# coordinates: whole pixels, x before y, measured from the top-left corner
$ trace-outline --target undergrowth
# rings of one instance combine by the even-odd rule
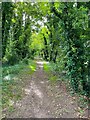
[[[43,66],[45,73],[46,71],[49,75],[49,79],[52,81],[56,81],[58,80],[61,81],[59,80],[64,81],[66,79],[64,73],[63,75],[63,71],[62,68],[64,67],[60,66],[60,63],[55,63],[51,62],[47,64],[45,62]],[[62,79],[61,77],[62,75]]]
[[[66,86],[67,90],[73,98],[73,96],[76,96],[77,98],[78,106],[80,107],[83,112],[84,107],[85,108],[87,108],[88,104],[88,100],[87,100],[86,96],[82,95],[82,92],[80,91],[77,92],[79,93],[75,93],[75,90],[74,92],[71,86],[70,81],[65,71],[63,71],[63,66],[60,66],[60,63],[51,63],[53,62],[46,64],[45,62],[43,66],[45,72],[47,72],[49,77],[49,80],[54,83],[58,81],[59,81],[61,82],[59,83],[64,82],[65,86]]]
[[[22,86],[26,85],[25,84],[24,82],[25,82],[23,78],[22,79],[22,74],[23,76],[25,72],[26,75],[26,72],[31,75],[36,69],[36,65],[34,61],[30,60],[29,59],[27,63],[27,60],[23,61],[21,61],[21,62],[15,65],[11,66],[6,66],[5,68],[5,65],[2,69],[2,80],[1,84],[2,88],[2,106],[3,112],[6,108],[7,109],[11,112],[14,110],[13,106],[15,101],[20,100],[22,98],[23,92]]]

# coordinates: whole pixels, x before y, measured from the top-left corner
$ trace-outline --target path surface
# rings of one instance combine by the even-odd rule
[[[9,114],[8,112],[7,117],[10,118],[31,118],[29,117],[38,118],[72,118],[76,117],[74,118],[80,117],[80,113],[78,111],[78,105],[74,98],[71,97],[67,91],[63,88],[62,84],[58,83],[54,85],[52,85],[48,79],[48,78],[47,74],[43,71],[43,62],[37,61],[37,68],[35,72],[34,72],[32,76],[30,75],[24,77],[25,80],[26,78],[26,86],[22,89],[24,89],[25,94],[22,100],[16,102],[15,107],[15,112],[12,112],[12,114]],[[85,115],[84,117],[86,117]]]

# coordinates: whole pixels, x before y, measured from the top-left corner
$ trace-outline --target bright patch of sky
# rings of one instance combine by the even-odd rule
[[[44,23],[48,22],[47,21],[47,18],[45,17],[41,17],[44,19],[42,20],[43,21],[39,20],[35,22],[34,18],[33,20],[35,23],[35,25],[32,25],[32,29],[37,29],[37,25],[37,24],[40,25],[40,28],[38,28],[39,29],[43,27],[44,27]]]
[[[73,7],[76,7],[77,5],[77,3],[75,3],[74,2]]]

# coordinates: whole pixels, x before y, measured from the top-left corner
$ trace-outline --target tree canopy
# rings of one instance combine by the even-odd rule
[[[39,56],[43,58],[44,60],[56,63],[56,64],[59,63],[61,67],[61,71],[65,70],[70,80],[72,87],[76,92],[80,89],[84,91],[86,95],[89,95],[90,91],[90,39],[89,41],[90,35],[89,36],[90,30],[90,9],[89,2],[80,2],[82,3],[76,2],[31,2],[33,3],[26,2],[3,2],[2,5],[2,56],[2,60],[3,64],[8,63],[6,64],[12,65],[24,59],[25,58],[29,58],[33,59],[35,56]],[[82,88],[79,87],[82,86]]]

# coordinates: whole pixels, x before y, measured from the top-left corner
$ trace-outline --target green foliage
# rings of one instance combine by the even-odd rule
[[[43,69],[47,72],[51,71],[52,67],[50,63],[46,63],[46,61],[43,65]]]
[[[50,75],[52,76],[49,76],[49,80],[53,83],[55,83],[58,79],[58,77],[54,75]]]
[[[22,79],[21,73],[22,75],[25,71],[27,75],[29,74],[33,74],[31,73],[35,72],[36,68],[36,63],[33,61],[29,59],[27,60],[25,59],[18,64],[11,66],[3,67],[2,70],[2,74],[3,72],[2,77],[2,82],[0,83],[2,86],[2,105],[3,109],[6,108],[8,108],[9,111],[13,111],[14,110],[13,108],[14,102],[21,99],[23,94],[22,85],[25,85],[25,81],[26,80]],[[27,63],[28,60],[28,65]]]
[[[49,80],[52,82],[50,83],[55,83],[58,79],[58,77],[54,74],[55,70],[55,63],[44,63],[43,66],[44,71],[47,73],[48,73],[49,77]]]
[[[1,82],[2,88],[2,105],[3,109],[6,108],[12,108],[13,104],[14,101],[15,103],[15,101],[20,99],[21,97],[22,88],[19,84],[21,82],[18,78],[17,76],[20,72],[20,71],[26,67],[25,64],[21,63],[23,64],[17,64],[13,66],[11,66],[3,67],[2,70],[3,74],[2,75],[2,84]],[[18,85],[17,83],[18,82]]]
[[[5,108],[9,108],[14,105],[12,104],[14,103],[9,102],[11,101],[15,101],[20,99],[21,98],[21,94],[22,90],[20,86],[18,86],[16,81],[12,78],[13,79],[6,81],[7,80],[3,80],[2,89],[2,105],[3,109]],[[14,92],[15,90],[15,94]]]
[[[66,71],[71,84],[71,86],[75,92],[81,91],[85,93],[88,97],[89,96],[90,90],[90,86],[88,85],[90,76],[90,59],[89,50],[90,44],[89,46],[90,21],[89,17],[90,7],[86,4],[88,3],[78,3],[70,2],[72,3],[67,2],[63,3],[52,2],[52,3],[47,2],[43,3],[39,3],[37,2],[32,4],[32,3],[23,2],[15,3],[9,3],[5,2],[7,3],[2,3],[2,19],[3,23],[2,26],[2,30],[3,36],[2,34],[3,56],[3,63],[6,63],[5,62],[9,65],[13,65],[17,63],[22,60],[26,63],[28,64],[28,60],[26,59],[30,58],[34,59],[35,56],[39,56],[43,58],[44,60],[49,61],[50,61],[50,64],[44,64],[44,69],[47,71],[51,70],[52,71],[59,74],[63,72],[64,71]],[[29,65],[30,70],[35,71],[36,67],[31,65]]]
[[[31,74],[36,71],[36,65],[35,61],[29,60],[29,65],[28,66],[29,70],[29,74]]]
[[[12,65],[14,66],[7,66],[2,68],[2,77],[3,77],[10,74],[18,74],[20,70],[24,68],[26,64],[22,62],[23,63]]]
[[[2,54],[3,52],[2,56],[4,57],[7,45],[7,42],[9,37],[9,33],[10,27],[12,22],[11,21],[13,14],[13,6],[12,2],[7,3],[9,2],[2,2]]]

